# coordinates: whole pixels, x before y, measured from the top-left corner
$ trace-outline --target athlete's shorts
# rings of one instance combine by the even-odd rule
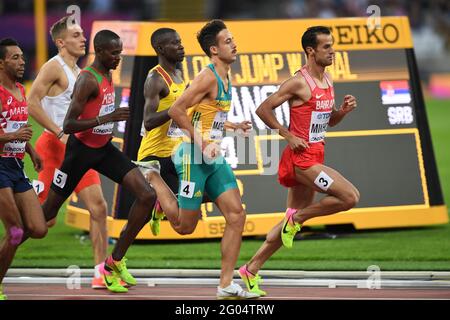
[[[298,167],[303,170],[307,169],[314,165],[319,164],[323,164],[324,160],[324,147],[323,143],[316,143],[314,144],[310,144],[309,148],[297,153],[292,150],[288,144],[284,150],[282,156],[280,160],[278,174],[278,180],[280,184],[286,187],[293,187],[300,184],[295,178],[295,167]]]
[[[28,178],[23,171],[24,167],[23,161],[13,158],[0,157],[0,188],[11,188],[13,191],[13,193],[22,193],[27,191],[33,188]]]
[[[198,146],[194,144],[183,142],[178,148],[173,157],[173,161],[179,178],[179,186],[178,203],[180,208],[191,210],[198,210],[201,206],[203,195],[206,192],[210,200],[214,201],[225,191],[238,188],[235,176],[231,168],[222,155],[213,161],[205,161],[202,156],[202,152]]]
[[[171,157],[148,156],[139,161],[159,160],[160,166],[160,174],[162,178],[172,191],[175,195],[178,194],[179,181],[177,173]]]
[[[63,162],[60,168],[55,170],[51,187],[55,192],[63,197],[68,198],[80,181],[83,176],[89,169],[93,169],[97,171],[117,183],[121,184],[125,175],[130,171],[136,167],[127,156],[120,151],[109,141],[105,146],[98,148],[92,148],[84,144],[73,135],[70,135],[67,143],[66,150]]]
[[[44,184],[44,189],[38,195],[40,202],[43,203],[47,197],[53,178],[55,169],[60,168],[63,163],[66,145],[59,140],[54,134],[44,131],[42,135],[37,139],[35,147],[36,150],[41,157],[43,164],[43,169],[38,174],[38,180]],[[74,190],[77,194],[78,193],[85,188],[94,185],[100,185],[101,183],[99,173],[91,169],[86,172]]]

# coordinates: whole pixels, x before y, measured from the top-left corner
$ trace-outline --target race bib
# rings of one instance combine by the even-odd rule
[[[177,124],[172,120],[169,127],[167,132],[167,136],[173,138],[179,138],[184,136],[184,135],[183,131],[179,128]]]
[[[217,112],[212,124],[210,131],[210,139],[215,140],[221,140],[223,137],[224,124],[227,119],[227,112]]]
[[[4,144],[3,151],[4,154],[8,156],[13,156],[16,154],[20,154],[25,152],[26,141],[14,140],[13,140]],[[4,130],[5,133],[10,133],[15,132],[21,128],[23,126],[27,124],[27,121],[8,121],[6,127]]]
[[[311,118],[309,134],[309,142],[311,143],[315,143],[320,142],[324,140],[327,129],[328,124],[331,114],[331,112],[321,112],[313,111],[311,115]]]
[[[107,135],[112,134],[114,126],[114,122],[108,122],[93,128],[93,133],[96,134],[103,135]],[[112,113],[115,109],[114,104],[110,104],[108,105],[102,105],[102,106],[99,112],[99,116],[101,116]]]
[[[32,180],[32,184],[33,188],[37,195],[44,191],[45,187],[43,182],[38,180]]]
[[[55,185],[62,189],[63,189],[66,183],[67,179],[67,174],[63,172],[58,169],[55,169],[54,173],[53,182]]]
[[[193,182],[182,180],[181,182],[181,186],[179,192],[179,196],[180,196],[188,198],[192,198],[194,194],[195,186],[195,182]]]

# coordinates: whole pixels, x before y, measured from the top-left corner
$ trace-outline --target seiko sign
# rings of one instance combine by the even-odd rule
[[[370,44],[380,44],[387,43],[391,44],[395,43],[399,40],[400,32],[397,26],[390,23],[388,23],[381,26],[381,28],[369,28],[366,24],[356,25],[342,25],[330,27],[335,40],[335,44],[340,45],[347,45]]]

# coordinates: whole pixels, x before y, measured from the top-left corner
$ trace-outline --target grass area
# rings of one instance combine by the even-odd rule
[[[297,241],[292,250],[280,249],[266,264],[264,269],[319,270],[366,270],[369,265],[377,265],[383,270],[430,270],[437,271],[450,270],[450,224],[430,227],[366,231],[359,231],[340,235],[335,239],[329,239]],[[212,240],[139,242],[133,245],[128,252],[129,268],[220,268],[220,239]],[[19,249],[12,267],[66,267],[73,264],[83,267],[90,267],[93,263],[90,241],[82,238],[82,232],[64,225],[62,214],[58,222],[45,239],[28,241]],[[429,100],[426,105],[440,177],[446,203],[450,203],[450,152],[447,139],[450,135],[450,127],[447,122],[450,117],[450,101]],[[242,245],[239,264],[243,263],[251,257],[263,242],[263,238],[245,238]],[[31,178],[35,176],[30,165],[26,170]],[[34,125],[36,132],[38,125]]]

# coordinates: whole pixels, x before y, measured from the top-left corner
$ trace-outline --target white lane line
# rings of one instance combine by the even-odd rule
[[[140,298],[155,299],[159,300],[164,299],[181,299],[192,298],[193,300],[200,299],[214,299],[214,295],[202,296],[194,296],[172,295],[127,295],[113,294],[105,295],[81,294],[33,294],[6,293],[8,297],[49,297],[54,298],[58,297],[63,298],[74,298],[78,297],[89,298],[124,298],[133,299]],[[403,298],[399,297],[393,298],[369,298],[347,297],[325,297],[303,296],[272,296],[253,300],[248,301],[254,301],[259,300],[263,301],[278,300],[450,300],[450,298]],[[36,300],[42,300],[41,298]]]

